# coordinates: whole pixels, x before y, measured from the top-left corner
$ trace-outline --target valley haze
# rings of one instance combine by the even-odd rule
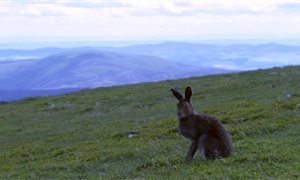
[[[251,44],[240,43],[236,44],[215,44],[183,42],[169,42],[145,44],[139,44],[123,46],[100,46],[68,47],[64,48],[60,47],[50,47],[35,49],[0,49],[0,91],[2,92],[0,96],[0,101],[7,101],[20,99],[26,97],[36,96],[55,95],[75,91],[81,89],[151,82],[184,78],[199,76],[269,68],[300,64],[300,46],[275,43]]]

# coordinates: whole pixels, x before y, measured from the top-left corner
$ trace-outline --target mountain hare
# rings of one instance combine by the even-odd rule
[[[175,89],[171,89],[174,96],[178,99],[177,110],[177,114],[179,122],[179,131],[181,135],[190,140],[192,143],[186,157],[186,160],[192,160],[197,150],[204,159],[215,159],[229,156],[232,154],[233,150],[231,138],[229,134],[223,125],[215,118],[205,114],[201,113],[196,113],[193,108],[190,99],[192,95],[192,91],[190,87],[186,87],[185,94],[185,98],[177,91]]]

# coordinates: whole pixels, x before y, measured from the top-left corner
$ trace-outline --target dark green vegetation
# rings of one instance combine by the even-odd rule
[[[77,178],[105,179],[118,178],[149,178],[153,179],[212,178],[252,178],[265,179],[270,177],[281,179],[300,179],[300,107],[297,107],[300,102],[300,66],[215,76],[211,76],[172,81],[106,88],[84,91],[57,97],[33,98],[15,102],[0,104],[0,179]],[[176,105],[177,101],[169,91],[171,87],[177,86],[182,91],[187,85],[192,86],[194,93],[192,99],[195,109],[213,115],[222,121],[232,135],[235,151],[232,157],[220,160],[203,160],[198,155],[193,162],[187,163],[184,159],[190,143],[177,135]],[[137,136],[128,139],[129,132],[138,132]]]

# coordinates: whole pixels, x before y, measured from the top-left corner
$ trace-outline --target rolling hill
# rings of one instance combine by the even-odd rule
[[[93,89],[55,97],[32,98],[8,103],[0,103],[0,179],[175,179],[299,179],[300,155],[300,91],[300,66],[290,67],[201,77],[169,81]],[[189,146],[189,142],[178,135],[176,115],[176,101],[169,89],[175,86],[182,90],[188,85],[193,88],[192,102],[196,110],[213,115],[223,122],[232,136],[234,148],[234,153],[232,157],[214,161],[201,159],[198,155],[193,162],[185,162],[184,158]]]
[[[195,76],[210,74],[215,74],[229,72],[228,70],[206,67],[186,65],[153,56],[145,55],[128,55],[117,53],[97,51],[90,50],[86,51],[80,51],[78,49],[69,51],[46,57],[38,60],[30,61],[25,65],[20,66],[16,66],[17,63],[27,63],[23,61],[17,62],[11,62],[1,63],[0,67],[4,67],[0,72],[0,89],[19,89],[23,90],[38,89],[52,89],[75,88],[92,88],[102,86],[108,86],[124,84],[128,84],[181,78]]]
[[[211,74],[217,74],[238,71],[260,69],[300,64],[300,46],[271,43],[265,44],[240,44],[226,45],[176,42],[165,42],[158,44],[146,44],[118,47],[88,47],[66,48],[57,48],[53,47],[30,50],[20,49],[4,49],[0,50],[0,90],[7,92],[0,94],[0,101],[11,99],[16,99],[24,97],[18,94],[29,95],[26,97],[45,95],[45,92],[49,92],[49,95],[59,92],[68,92],[67,89],[74,89],[91,88],[103,86],[111,86],[125,84],[133,84],[143,82],[153,82],[162,80],[183,78]],[[8,90],[14,90],[9,93]]]
[[[30,50],[26,49],[0,49],[0,62],[5,60],[6,61],[8,60],[6,59],[14,60],[18,60],[35,58],[35,59],[44,57],[59,53],[61,53],[67,50],[66,48],[61,48],[50,47],[46,48],[43,48]]]
[[[275,66],[300,65],[300,46],[295,46],[272,43],[252,45],[253,44],[238,44],[228,45],[208,44],[194,43],[172,42],[165,42],[160,44],[145,44],[114,48],[110,47],[104,48],[105,50],[123,53],[150,55],[167,59],[187,64],[211,67],[217,67],[226,69],[243,70],[248,70],[262,68],[270,68]]]
[[[45,90],[0,90],[0,102],[5,102],[17,100],[32,97],[51,96],[64,94],[81,90],[83,89],[78,89],[74,88],[76,89],[63,89]]]

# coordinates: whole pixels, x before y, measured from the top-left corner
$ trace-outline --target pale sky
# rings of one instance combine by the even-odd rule
[[[20,38],[65,39],[113,40],[136,40],[198,38],[230,38],[275,37],[300,37],[300,0],[186,0],[0,0],[0,39]]]

